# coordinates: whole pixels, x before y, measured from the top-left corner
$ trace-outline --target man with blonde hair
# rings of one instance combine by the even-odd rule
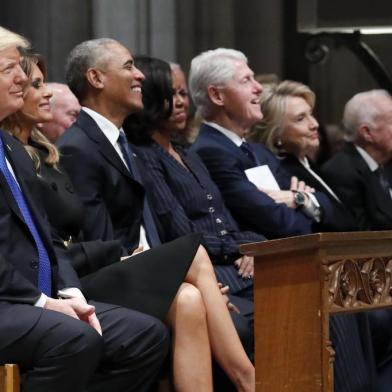
[[[12,362],[18,364],[22,372],[22,390],[30,392],[139,391],[147,390],[165,357],[168,345],[167,332],[162,323],[152,317],[117,306],[99,303],[88,304],[81,291],[81,284],[65,255],[64,248],[52,239],[41,199],[37,196],[41,194],[41,186],[30,158],[23,145],[8,133],[0,130],[0,364]],[[20,65],[20,48],[28,49],[29,43],[22,37],[0,27],[0,121],[23,107],[24,88],[28,80]]]

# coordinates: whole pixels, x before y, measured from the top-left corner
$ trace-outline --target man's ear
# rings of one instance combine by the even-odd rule
[[[218,106],[223,106],[224,104],[224,94],[222,90],[216,86],[212,85],[210,85],[207,90],[208,94],[209,97],[212,102],[213,103]]]
[[[102,89],[104,86],[104,75],[99,69],[93,68],[89,68],[86,73],[86,78],[90,85],[98,89]]]
[[[358,133],[361,139],[368,143],[373,143],[373,135],[370,126],[367,124],[361,124],[361,125],[358,130]]]

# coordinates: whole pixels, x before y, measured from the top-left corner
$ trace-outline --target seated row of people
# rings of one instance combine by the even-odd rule
[[[82,279],[82,287],[90,298],[141,311],[167,322],[173,330],[173,371],[175,388],[184,392],[203,379],[203,390],[212,390],[210,352],[238,390],[252,390],[254,386],[254,369],[248,357],[252,358],[253,300],[253,258],[239,255],[239,245],[243,243],[312,232],[334,230],[356,230],[355,221],[332,189],[310,168],[306,156],[308,145],[292,142],[302,131],[307,139],[316,144],[317,123],[312,116],[314,96],[310,90],[298,84],[305,92],[283,94],[283,103],[272,103],[275,91],[257,84],[242,52],[224,49],[205,52],[193,60],[190,77],[192,95],[205,120],[199,137],[190,150],[183,149],[172,142],[172,137],[184,129],[189,100],[185,80],[178,77],[178,69],[158,59],[137,57],[135,62],[127,49],[115,40],[99,39],[81,43],[69,55],[66,74],[67,81],[83,108],[76,121],[57,142],[61,153],[36,129],[52,119],[49,107],[51,92],[44,83],[44,68],[39,58],[27,52],[23,54],[22,66],[29,78],[24,94],[24,106],[15,114],[3,121],[1,126],[23,143],[33,160],[40,182],[29,203],[43,204],[52,227],[54,241],[59,253],[68,258]],[[374,378],[372,342],[360,333],[368,327],[368,317],[349,317],[332,319],[332,337],[336,352],[336,390],[373,388],[377,383],[384,385],[389,376],[389,361],[384,361],[383,373]],[[262,145],[245,142],[244,137],[256,123],[253,136],[257,138],[262,124],[264,136],[272,124],[277,136],[272,145],[286,154],[283,163]],[[244,171],[266,165],[280,188],[274,189],[253,184]],[[220,282],[231,287],[230,307],[240,309],[241,313],[229,315],[213,272]],[[348,365],[353,348],[361,353],[354,369]],[[305,183],[290,175],[290,160],[299,171],[295,173],[300,180],[310,174]],[[120,257],[131,257],[131,262],[120,262]]]
[[[0,363],[15,362],[20,365],[22,372],[22,389],[30,391],[84,391],[89,384],[89,390],[146,390],[159,371],[168,348],[168,334],[162,323],[153,317],[114,305],[98,303],[88,304],[80,291],[81,285],[62,249],[52,241],[40,196],[41,189],[32,161],[21,143],[5,131],[0,130],[0,215],[1,229],[0,252]],[[24,38],[0,27],[0,120],[4,119],[22,108],[24,104],[24,89],[28,82],[25,72],[21,69],[19,48],[26,48],[30,45]],[[48,100],[43,98],[33,105],[49,112]],[[92,376],[99,367],[99,372]]]
[[[158,319],[166,320],[173,328],[173,371],[176,390],[186,390],[203,384],[203,390],[212,390],[211,367],[211,352],[239,390],[250,391],[254,390],[254,369],[240,342],[219,289],[208,255],[199,245],[199,235],[191,235],[161,246],[150,209],[144,195],[143,187],[130,161],[132,157],[126,150],[116,157],[108,147],[115,166],[120,167],[118,175],[108,167],[108,177],[115,183],[104,183],[101,197],[105,197],[95,218],[104,219],[108,235],[95,237],[93,232],[83,231],[87,218],[60,163],[58,151],[37,130],[37,124],[51,120],[49,101],[51,94],[44,81],[44,70],[39,58],[24,51],[20,68],[18,46],[29,46],[23,38],[3,29],[4,38],[13,38],[12,44],[1,51],[4,68],[12,71],[7,80],[14,91],[9,100],[17,101],[13,106],[4,98],[0,105],[5,107],[2,124],[1,139],[4,144],[2,174],[1,180],[5,190],[1,221],[8,223],[1,245],[3,259],[1,263],[2,313],[0,362],[13,361],[20,364],[23,374],[23,388],[30,391],[65,390],[83,391],[89,383],[89,390],[146,390],[154,379],[166,354],[167,334]],[[103,113],[115,124],[134,110],[141,110],[141,82],[144,76],[134,66],[129,51],[115,41],[99,40],[79,45],[74,52],[78,67],[83,59],[85,70],[74,69],[75,64],[70,59],[71,76],[79,76],[84,84],[82,102],[104,120]],[[144,240],[144,250],[151,245],[157,248],[131,257],[133,262],[120,262],[120,255],[129,255],[141,245],[140,237]],[[115,305],[87,305],[79,289],[83,286],[91,299],[108,300]],[[84,236],[84,242],[66,247],[60,239],[68,240],[80,231]],[[104,174],[104,154],[95,174],[91,170],[85,178],[93,181]],[[104,135],[91,118],[92,129],[87,129],[94,142]],[[81,287],[67,257],[72,256],[73,264],[86,275]],[[115,211],[112,219],[110,206],[117,206],[113,196],[118,196],[123,209]],[[46,212],[53,227],[52,236],[44,218]],[[91,381],[91,376],[101,361],[100,374]],[[33,345],[31,350],[21,350],[27,339]],[[153,317],[120,307],[121,305],[148,313]],[[97,150],[90,155],[86,148],[87,157],[97,158]],[[79,161],[79,168],[93,168]],[[93,192],[95,205],[98,200],[97,189]],[[95,328],[102,336],[97,335],[87,324]],[[43,346],[40,352],[36,352],[35,345]],[[59,302],[59,295],[68,299]],[[37,257],[35,263],[26,260]],[[38,316],[44,321],[36,324]],[[65,270],[72,279],[66,279]],[[29,254],[27,259],[20,252]]]

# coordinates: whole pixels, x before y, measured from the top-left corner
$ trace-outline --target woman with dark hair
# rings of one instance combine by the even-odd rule
[[[75,193],[70,181],[60,165],[57,148],[52,144],[36,129],[36,124],[52,120],[49,102],[51,92],[44,83],[45,68],[39,56],[26,53],[23,58],[22,66],[30,81],[24,90],[24,106],[17,112],[2,123],[2,127],[19,139],[25,146],[33,160],[38,174],[42,181],[42,195],[49,219],[57,234],[66,244],[65,250],[71,255],[80,275],[84,275],[84,288],[104,282],[100,300],[129,307],[165,320],[173,330],[173,375],[176,390],[184,391],[191,390],[196,384],[201,390],[212,391],[211,350],[216,350],[217,336],[209,342],[211,336],[218,335],[230,348],[226,350],[217,350],[228,356],[227,362],[231,369],[241,391],[251,391],[254,381],[254,369],[251,363],[247,366],[245,355],[242,350],[241,344],[232,324],[224,299],[221,294],[210,262],[204,250],[199,246],[199,235],[183,237],[175,241],[135,255],[130,262],[120,262],[121,247],[118,241],[90,241],[78,243],[68,242],[79,235],[80,222],[83,218],[83,205]],[[246,361],[241,368],[235,367],[237,359],[241,361],[244,356]],[[112,282],[111,286],[106,282]]]
[[[163,227],[167,241],[189,233],[202,232],[202,242],[212,260],[219,281],[230,286],[233,302],[239,306],[243,316],[249,317],[253,322],[253,258],[240,255],[239,244],[264,240],[264,237],[252,232],[241,231],[225,206],[220,193],[210,176],[206,168],[197,155],[181,147],[172,141],[172,138],[185,129],[189,104],[187,87],[183,79],[170,69],[169,64],[161,60],[148,57],[135,57],[135,64],[144,73],[143,92],[144,111],[130,115],[126,120],[123,127],[130,141],[137,145],[135,151],[145,166],[145,186],[151,198],[153,208]]]

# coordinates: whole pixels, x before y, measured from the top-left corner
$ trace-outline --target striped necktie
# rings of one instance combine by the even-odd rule
[[[143,206],[143,223],[146,230],[147,237],[150,245],[152,247],[159,245],[161,242],[159,238],[158,232],[149,204],[147,197],[145,195]],[[118,141],[122,154],[133,177],[137,181],[143,185],[142,178],[138,168],[129,144],[126,137],[124,131],[120,130]]]

